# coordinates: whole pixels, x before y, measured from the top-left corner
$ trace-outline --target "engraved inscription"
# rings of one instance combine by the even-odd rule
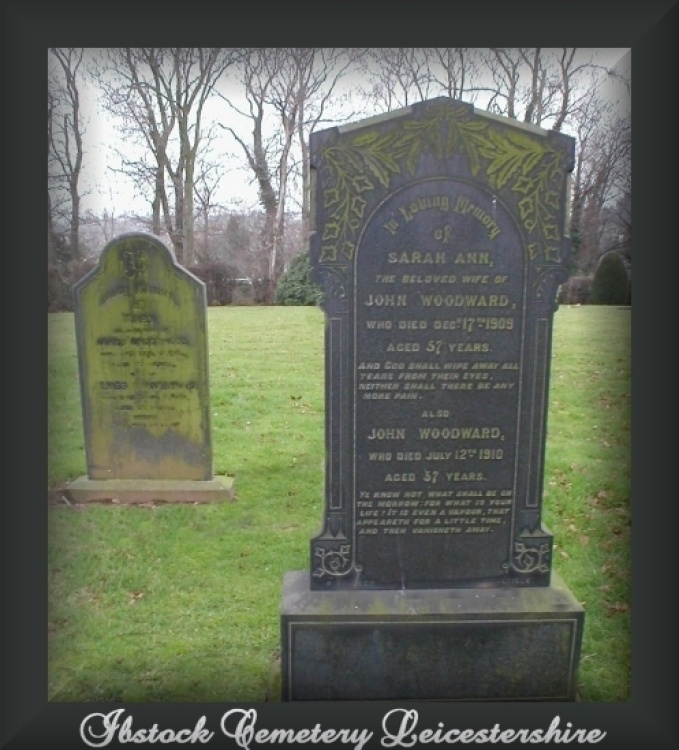
[[[207,372],[206,316],[204,290],[200,281],[176,265],[169,251],[158,241],[145,235],[124,235],[107,245],[95,270],[76,285],[75,291],[88,468],[91,478],[208,479],[212,477]]]
[[[326,521],[312,543],[312,588],[408,588],[548,585],[552,538],[540,522],[552,317],[558,284],[564,280],[570,243],[562,234],[566,212],[566,175],[574,161],[574,141],[559,134],[530,131],[499,119],[476,114],[472,106],[444,98],[415,104],[392,117],[312,134],[310,159],[316,179],[315,226],[309,247],[314,278],[324,284],[326,318]],[[343,295],[338,301],[328,281],[332,274],[341,274]]]
[[[472,548],[482,543],[487,561],[470,575],[497,575],[511,555],[513,484],[525,297],[525,254],[505,210],[490,196],[463,183],[442,180],[418,185],[387,202],[365,232],[356,254],[355,281],[355,516],[359,555],[366,561],[387,553],[388,544],[406,543],[413,557],[419,544],[425,544],[432,558],[470,558]],[[447,214],[444,223],[430,220],[439,213]],[[412,249],[412,236],[420,237],[416,249]],[[482,539],[497,539],[490,548]],[[457,539],[452,549],[445,539]]]

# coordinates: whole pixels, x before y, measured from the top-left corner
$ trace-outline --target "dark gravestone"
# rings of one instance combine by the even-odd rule
[[[146,234],[125,234],[113,240],[103,249],[98,266],[74,286],[74,305],[88,475],[69,485],[66,495],[79,502],[91,500],[197,502],[232,498],[232,479],[213,477],[208,371],[208,357],[205,290],[203,282],[176,264],[172,253],[158,240]]]
[[[311,142],[316,226],[311,245],[312,267],[326,294],[326,506],[321,532],[311,542],[311,575],[288,574],[283,597],[283,694],[285,699],[378,699],[573,700],[582,628],[583,610],[560,581],[551,581],[552,536],[540,521],[552,323],[558,285],[566,278],[570,244],[564,232],[567,221],[567,174],[573,167],[574,139],[481,112],[462,102],[438,98],[388,116],[314,134]],[[364,679],[351,681],[352,663]],[[400,673],[405,655],[413,664]]]

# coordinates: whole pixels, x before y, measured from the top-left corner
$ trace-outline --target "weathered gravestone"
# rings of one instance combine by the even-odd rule
[[[229,499],[234,495],[231,477],[214,478],[210,417],[205,284],[177,264],[170,250],[151,235],[126,233],[110,242],[103,250],[97,267],[74,286],[75,318],[88,476],[79,478],[66,489],[67,496],[78,502],[107,499],[133,503],[152,501],[177,502],[202,502]]]
[[[552,569],[552,536],[540,521],[552,324],[558,285],[566,278],[570,243],[565,235],[568,173],[573,167],[573,138],[481,112],[464,103],[444,98],[425,102],[390,115],[316,133],[311,142],[316,224],[310,247],[314,272],[326,295],[326,502],[322,530],[311,542],[311,571],[286,574],[282,608],[283,698],[287,700],[445,699],[450,700],[574,700],[584,614],[581,607]]]

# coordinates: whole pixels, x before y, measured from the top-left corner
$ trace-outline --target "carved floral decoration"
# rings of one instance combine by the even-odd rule
[[[544,138],[537,138],[525,132],[507,128],[500,131],[488,121],[474,117],[466,107],[447,102],[434,106],[420,119],[400,122],[386,133],[374,127],[321,149],[322,168],[323,206],[328,212],[321,241],[320,262],[337,262],[342,259],[353,260],[356,247],[356,236],[365,214],[370,193],[378,186],[388,190],[393,177],[402,173],[403,168],[412,177],[423,154],[431,153],[439,160],[448,159],[457,152],[466,156],[473,177],[483,171],[491,188],[498,190],[508,187],[516,194],[518,214],[529,237],[536,237],[528,246],[532,261],[541,256],[546,260],[558,262],[560,233],[558,221],[560,179],[563,172],[563,153],[552,148]]]

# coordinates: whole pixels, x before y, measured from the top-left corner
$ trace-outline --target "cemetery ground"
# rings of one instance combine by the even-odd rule
[[[48,513],[49,699],[55,701],[146,701],[255,702],[279,700],[279,612],[284,572],[309,568],[309,539],[318,532],[323,514],[324,460],[323,312],[313,307],[226,307],[208,309],[212,433],[215,475],[235,475],[236,500],[212,504],[152,504],[132,507],[114,503],[68,504],[60,491],[69,481],[86,473],[73,314],[49,315]],[[631,595],[630,308],[562,306],[555,315],[544,490],[543,521],[554,536],[554,567],[586,610],[577,699],[584,702],[618,702],[630,699],[631,638],[630,607]]]

